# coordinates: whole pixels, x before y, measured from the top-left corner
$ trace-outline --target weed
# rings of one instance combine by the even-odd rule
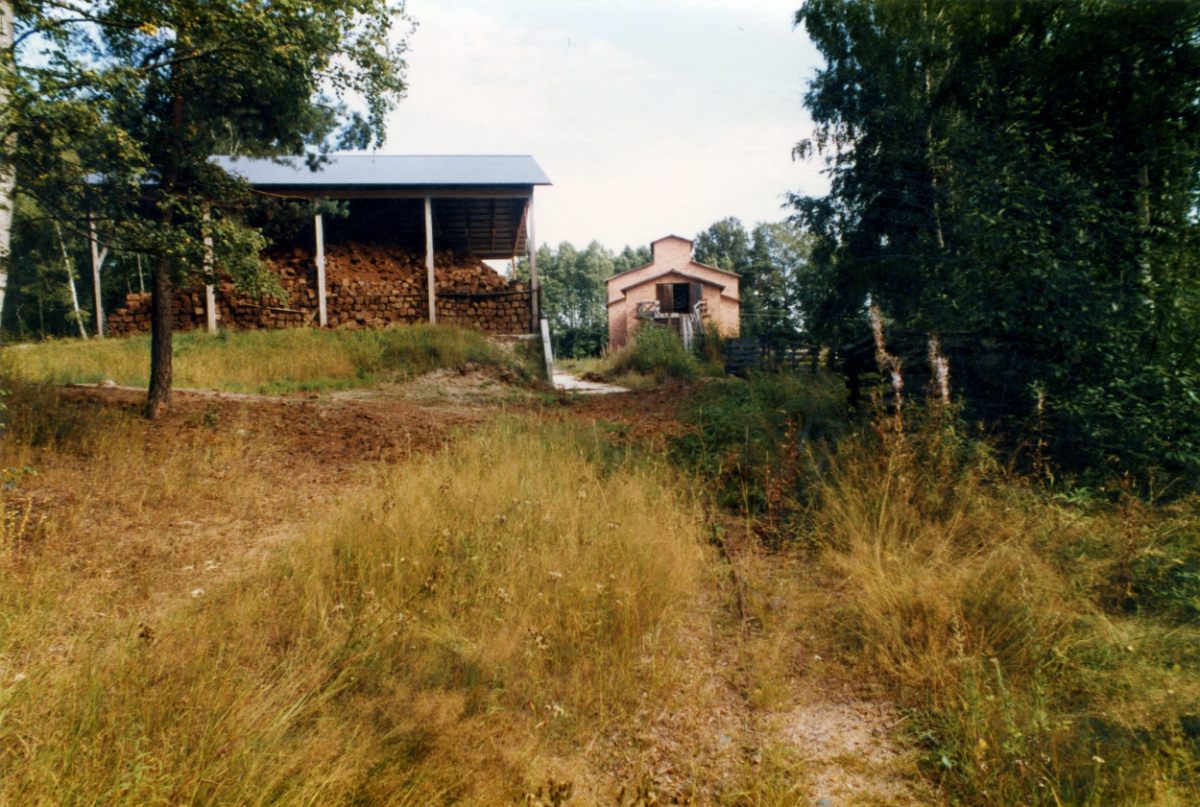
[[[708,480],[719,505],[762,516],[778,500],[781,486],[786,486],[788,495],[794,497],[801,482],[794,476],[803,469],[796,454],[812,445],[835,439],[847,429],[844,394],[840,380],[831,374],[785,373],[752,374],[748,379],[728,378],[706,385],[686,402],[682,419],[693,428],[673,442],[672,454]],[[776,513],[778,523],[787,519],[783,512]]]

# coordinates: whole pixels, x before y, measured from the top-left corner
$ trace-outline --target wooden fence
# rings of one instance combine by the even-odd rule
[[[727,374],[744,375],[751,370],[786,370],[795,371],[806,369],[815,374],[820,365],[821,350],[819,346],[787,340],[778,340],[750,337],[724,340],[724,354],[725,370]]]

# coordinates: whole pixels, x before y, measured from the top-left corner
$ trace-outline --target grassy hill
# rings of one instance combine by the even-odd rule
[[[215,336],[195,331],[175,335],[174,379],[177,387],[265,393],[343,389],[408,378],[435,369],[458,369],[471,365],[494,368],[521,380],[537,377],[536,365],[519,352],[503,348],[476,331],[449,326],[410,325],[377,330],[330,330],[297,329],[223,332]],[[23,380],[56,383],[94,383],[109,379],[121,385],[145,387],[149,382],[149,336],[89,340],[58,340],[9,346],[0,355],[4,373]]]

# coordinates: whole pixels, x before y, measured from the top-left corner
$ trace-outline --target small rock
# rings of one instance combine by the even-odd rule
[[[829,799],[823,798],[816,801],[816,807],[832,807],[832,801]]]
[[[105,379],[100,382],[100,386],[105,387],[116,387],[118,383],[111,379]]]

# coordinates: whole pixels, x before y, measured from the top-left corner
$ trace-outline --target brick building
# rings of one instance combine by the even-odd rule
[[[723,336],[736,337],[739,332],[740,300],[738,274],[693,261],[693,242],[677,236],[667,236],[652,243],[652,261],[648,264],[619,274],[607,280],[607,305],[610,349],[618,349],[627,343],[640,324],[652,323],[675,328],[687,342],[692,334],[712,323]]]

